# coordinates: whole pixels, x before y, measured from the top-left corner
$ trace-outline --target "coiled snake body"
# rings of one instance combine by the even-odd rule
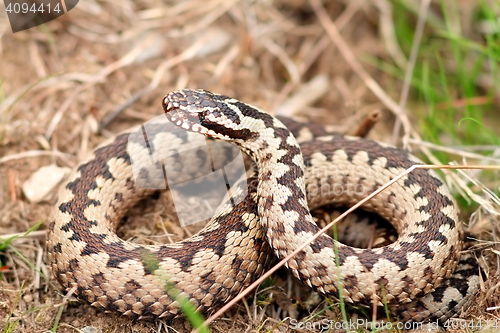
[[[166,116],[175,125],[187,131],[173,136],[161,126],[149,132],[147,142],[125,133],[95,151],[93,156],[78,167],[68,184],[61,188],[58,201],[51,216],[47,245],[51,266],[56,277],[67,290],[74,288],[77,296],[97,307],[135,316],[173,317],[179,313],[179,305],[166,290],[166,279],[201,311],[211,311],[233,297],[258,277],[273,260],[272,251],[279,258],[284,258],[319,230],[308,210],[327,203],[354,204],[410,166],[421,162],[406,152],[368,140],[336,136],[324,136],[299,144],[282,122],[254,107],[228,97],[200,90],[183,90],[168,94],[162,101]],[[470,256],[461,255],[462,234],[456,206],[447,188],[433,172],[417,169],[366,204],[363,208],[376,212],[393,224],[400,236],[393,244],[374,249],[362,249],[346,246],[324,234],[287,263],[294,276],[324,295],[339,297],[338,286],[345,302],[369,306],[386,304],[400,321],[445,319],[453,315],[467,303],[478,289],[479,280],[476,261]],[[233,189],[233,197],[220,207],[208,225],[198,234],[179,243],[156,246],[134,244],[120,239],[115,233],[118,223],[132,205],[151,193],[153,187],[140,186],[132,171],[131,156],[152,146],[162,149],[176,149],[197,132],[216,139],[234,142],[257,163],[259,172]],[[138,175],[153,182],[161,180],[162,170],[144,169]],[[181,166],[177,172],[181,179],[183,174]]]

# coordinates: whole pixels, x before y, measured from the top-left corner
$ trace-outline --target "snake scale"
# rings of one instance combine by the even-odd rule
[[[61,187],[50,220],[47,245],[50,264],[56,278],[67,291],[73,288],[77,297],[101,309],[120,312],[133,317],[151,317],[172,318],[180,314],[179,304],[166,289],[166,279],[201,312],[213,311],[232,298],[262,274],[274,260],[273,254],[282,259],[320,230],[311,217],[310,210],[325,204],[352,205],[412,165],[422,163],[407,152],[370,140],[334,135],[314,136],[303,127],[299,134],[309,133],[300,145],[282,121],[252,106],[231,98],[206,91],[185,89],[168,94],[163,100],[165,115],[172,124],[183,130],[173,135],[163,124],[151,125],[146,142],[137,134],[123,133],[95,150],[92,156],[77,167],[68,183]],[[364,209],[375,212],[390,222],[398,232],[398,240],[381,248],[365,249],[349,247],[324,234],[288,262],[287,266],[294,276],[320,293],[338,298],[340,290],[345,302],[368,307],[386,304],[397,319],[405,321],[443,320],[454,315],[466,305],[479,288],[478,266],[473,256],[462,253],[463,235],[456,205],[446,187],[432,171],[417,169],[365,204]],[[162,181],[162,169],[142,169],[134,179],[131,157],[143,154],[147,160],[150,146],[175,152],[199,133],[211,138],[235,143],[252,158],[259,169],[232,190],[234,196],[223,203],[204,229],[190,238],[174,244],[140,245],[120,239],[114,232],[129,208],[155,191],[153,186],[137,186],[140,177],[146,182]],[[198,152],[191,162],[197,168],[208,161]],[[183,167],[175,171],[182,182]],[[291,129],[298,124],[286,119]]]

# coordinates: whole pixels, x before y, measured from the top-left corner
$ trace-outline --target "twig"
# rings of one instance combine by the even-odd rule
[[[178,55],[163,62],[157,67],[154,76],[149,85],[142,89],[112,111],[104,118],[99,127],[99,133],[122,112],[131,105],[135,103],[138,99],[157,88],[161,81],[161,79],[164,75],[165,71],[176,65],[193,58],[197,53],[205,44],[205,39],[200,39]]]
[[[67,303],[68,303],[70,298],[77,289],[77,286],[73,286],[66,294],[63,298],[62,303],[58,305],[59,307],[58,311],[54,320],[53,326],[51,330],[49,331],[53,332],[56,332],[59,325],[60,320],[62,316],[62,314],[65,308]]]
[[[405,74],[404,80],[399,103],[399,107],[401,112],[405,112],[405,108],[407,100],[412,76],[417,57],[423,31],[430,3],[430,0],[425,0],[421,3],[416,30],[410,54],[410,58],[408,64]],[[392,140],[392,144],[396,144],[399,134],[401,126],[401,121],[400,117],[397,117],[395,122]],[[408,136],[403,137],[403,146],[406,148],[408,144],[409,134],[407,132]]]
[[[45,139],[48,140],[50,139],[53,133],[63,116],[67,109],[71,106],[72,106],[73,102],[78,95],[89,85],[87,84],[84,86],[80,86],[74,90],[71,94],[63,103],[56,112],[48,126],[48,127],[45,133]]]
[[[446,153],[455,154],[465,158],[469,158],[476,159],[483,161],[487,161],[500,164],[500,158],[491,157],[462,150],[463,149],[473,147],[447,147],[434,144],[430,142],[425,141],[417,140],[411,138],[407,141],[410,143],[417,144],[418,146],[432,148],[430,149],[446,152]],[[498,146],[494,147],[493,146],[489,147],[483,147],[487,150],[493,150],[493,148],[498,148]]]
[[[288,73],[293,84],[298,84],[301,79],[301,74],[297,66],[294,62],[282,48],[272,40],[266,36],[261,37],[261,41],[268,51],[276,57],[285,67]]]
[[[393,17],[393,7],[392,3],[388,0],[372,0],[371,2],[378,8],[380,12],[379,21],[380,31],[381,37],[385,44],[386,49],[388,53],[391,57],[396,65],[401,68],[406,67],[408,62],[403,52],[399,46],[397,41]]]
[[[397,103],[389,96],[385,92],[371,76],[366,72],[362,66],[357,60],[340,34],[335,24],[333,23],[323,7],[320,0],[309,0],[309,1],[321,24],[333,42],[337,47],[344,58],[356,73],[364,82],[367,87],[380,99],[382,103],[400,119],[404,130],[404,134],[403,143],[410,136],[411,130],[411,124],[406,114],[402,111]]]
[[[28,151],[10,155],[0,158],[0,164],[6,163],[7,162],[13,160],[32,157],[45,156],[43,155],[50,156],[54,156],[62,158],[67,161],[68,161],[68,157],[72,156],[61,152],[57,151],[32,150]]]
[[[308,69],[315,63],[317,59],[323,51],[327,48],[330,43],[330,39],[329,36],[325,35],[317,42],[311,50],[307,57],[303,62],[298,65],[298,70],[301,77],[305,74]],[[343,12],[336,20],[335,22],[339,30],[343,29],[354,15],[362,6],[362,0],[350,2],[347,8]],[[275,100],[273,108],[276,109],[280,107],[283,103],[283,101],[287,95],[289,95],[294,88],[296,84],[290,79],[281,90],[275,98]]]
[[[9,168],[8,172],[9,188],[10,195],[11,199],[11,202],[15,202],[17,201],[16,182],[17,174],[14,170]]]
[[[381,116],[381,114],[380,110],[375,110],[366,115],[363,121],[354,134],[354,136],[362,137],[362,138],[366,137],[376,123],[380,120]]]

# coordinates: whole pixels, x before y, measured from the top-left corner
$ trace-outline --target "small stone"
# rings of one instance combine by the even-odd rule
[[[80,330],[84,333],[102,333],[102,330],[94,327],[92,326],[87,326],[83,328]]]
[[[55,189],[59,184],[67,175],[71,169],[64,167],[59,167],[55,165],[49,165],[40,168],[35,172],[23,183],[22,190],[27,199],[32,203],[37,203],[50,200],[51,195],[55,194]]]

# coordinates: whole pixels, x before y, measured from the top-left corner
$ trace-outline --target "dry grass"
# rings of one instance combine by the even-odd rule
[[[54,201],[53,197],[38,203],[29,203],[20,187],[36,171],[50,163],[72,168],[94,146],[115,133],[161,114],[161,98],[166,92],[185,87],[202,88],[232,96],[259,106],[272,113],[305,118],[326,124],[343,133],[353,133],[365,117],[375,110],[384,109],[382,119],[369,134],[371,138],[388,142],[399,139],[431,162],[441,164],[435,152],[445,150],[461,163],[500,164],[499,156],[484,156],[480,150],[463,147],[445,147],[421,140],[416,122],[424,107],[407,102],[409,80],[403,85],[386,72],[362,62],[365,55],[395,63],[411,72],[416,58],[406,59],[395,37],[389,1],[358,0],[339,2],[314,0],[268,1],[204,0],[176,1],[168,5],[158,0],[150,0],[110,2],[85,0],[68,14],[43,26],[12,34],[5,18],[0,18],[1,43],[0,92],[0,239],[22,234],[36,223],[46,219]],[[107,332],[190,332],[189,326],[183,319],[172,322],[134,322],[116,315],[105,314],[62,295],[59,287],[46,278],[50,273],[44,262],[44,233],[39,231],[13,241],[12,246],[1,254],[0,306],[0,327],[5,332],[43,332],[50,329],[59,319],[58,332],[79,332],[89,325]],[[482,264],[489,276],[476,303],[466,314],[467,320],[500,319],[500,303],[498,271],[499,249],[500,202],[491,191],[499,188],[498,175],[484,178],[484,171],[445,172],[446,180],[457,194],[477,203],[477,211],[463,219],[470,220],[470,231],[478,240]],[[272,284],[235,306],[211,326],[212,332],[287,332],[290,316],[304,320],[313,309],[317,320],[341,317],[337,310],[323,309],[325,303],[314,304],[315,295],[288,276],[285,271],[280,271]],[[150,231],[163,234],[164,223],[174,219],[167,213],[160,214],[168,205],[150,208]],[[422,1],[419,18],[432,23],[439,14],[438,5]],[[471,19],[466,14],[471,9],[464,3],[458,16],[463,20]],[[151,237],[142,228],[137,233]],[[124,232],[124,237],[138,236]]]

